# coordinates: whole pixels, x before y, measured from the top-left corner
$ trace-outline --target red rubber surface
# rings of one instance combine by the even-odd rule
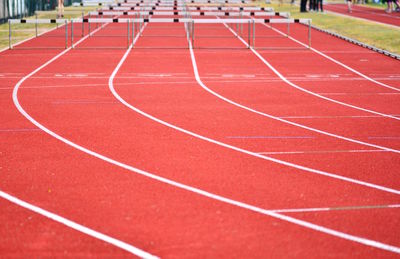
[[[0,53],[0,66],[2,130],[0,134],[2,144],[0,190],[161,257],[257,257],[297,257],[320,258],[328,256],[393,257],[393,253],[339,238],[207,198],[136,174],[83,153],[38,130],[15,109],[11,96],[14,85],[23,77],[55,55],[58,51],[14,50]],[[82,146],[116,160],[166,178],[265,209],[370,206],[400,203],[399,195],[307,172],[265,160],[205,141],[160,124],[125,107],[111,93],[108,87],[109,78],[126,50],[82,49],[97,46],[124,46],[126,37],[111,42],[108,35],[123,30],[124,26],[111,24],[41,70],[22,84],[18,96],[20,104],[36,120],[54,132]],[[115,89],[128,103],[160,119],[209,138],[254,152],[278,152],[305,151],[301,154],[274,154],[276,158],[343,176],[398,189],[397,173],[400,163],[398,154],[391,152],[352,153],[323,151],[368,150],[372,148],[309,131],[249,112],[226,102],[207,92],[196,83],[186,37],[153,38],[145,35],[165,33],[165,27],[149,23],[113,80]],[[282,81],[236,38],[222,25],[215,25],[215,30],[199,30],[194,52],[201,79],[206,86],[229,99],[275,116],[323,116],[323,118],[294,118],[289,120],[351,138],[398,149],[399,122],[393,119],[370,116],[366,113],[326,101],[295,89]],[[126,257],[126,252],[19,207],[1,199],[0,213],[2,222],[7,222],[0,229],[1,255],[23,257],[28,255],[57,257],[61,256]],[[376,95],[395,92],[376,85],[306,49],[260,50],[261,55],[283,75],[300,86],[316,92],[325,91],[347,93],[334,99],[387,113],[399,114],[398,95]],[[307,213],[286,213],[290,216],[347,233],[400,247],[395,229],[400,219],[399,208],[373,209],[354,209]],[[387,76],[398,73],[393,69],[399,62],[314,31],[313,47],[325,52],[334,52],[342,62],[373,77],[378,73],[390,85],[399,87],[399,79]],[[258,36],[274,36],[268,39],[256,38],[256,44],[276,44],[299,48],[298,44],[257,27]],[[291,30],[291,35],[305,42],[304,27],[295,25]],[[183,26],[173,25],[168,33],[184,34]],[[365,61],[355,60],[357,56],[374,58],[375,63],[366,65]],[[241,47],[241,49],[201,49],[203,46]],[[358,93],[370,93],[373,98],[358,97]],[[338,80],[326,79],[332,74],[339,75]],[[41,45],[38,38],[28,43]],[[213,34],[227,38],[203,37]],[[160,46],[164,49],[141,49]],[[344,54],[356,52],[356,56]],[[359,118],[342,116],[364,116]]]
[[[382,23],[396,26],[400,26],[400,13],[398,12],[386,13],[384,9],[373,8],[365,6],[359,5],[353,5],[351,14],[348,10],[347,4],[327,4],[323,6],[325,10],[338,13],[343,14],[354,17],[361,18],[373,21]]]

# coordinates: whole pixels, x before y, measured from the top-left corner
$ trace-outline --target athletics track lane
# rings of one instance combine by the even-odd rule
[[[396,26],[400,26],[400,13],[398,12],[386,13],[384,9],[378,8],[372,8],[364,6],[358,5],[353,5],[352,9],[352,13],[348,13],[348,8],[346,4],[327,4],[323,6],[325,10],[353,17],[366,19],[368,20],[382,23]]]
[[[264,75],[256,71],[249,72],[237,70],[247,65],[240,66],[240,60],[230,67],[222,61],[230,57],[228,53],[222,53],[218,56],[211,53],[204,52],[205,60],[216,60],[213,70],[222,71],[218,73],[205,71],[202,73],[203,66],[199,65],[200,75],[207,82],[212,73],[219,74],[219,78],[213,78],[222,83],[214,82],[209,84],[220,88],[212,89],[233,100],[261,111],[275,115],[294,119],[299,122],[307,121],[306,125],[342,135],[351,137],[372,143],[391,146],[395,148],[399,145],[393,140],[389,142],[386,137],[397,137],[392,135],[398,125],[397,121],[389,118],[380,118],[374,114],[370,114],[329,102],[299,91],[288,85],[284,88],[278,87],[281,81],[260,61],[254,56],[253,60],[263,65],[269,73]],[[366,80],[356,75],[334,63],[318,55],[308,51],[301,53],[294,51],[283,52],[265,51],[258,51],[282,74],[294,83],[308,90],[318,93],[325,92],[327,97],[377,110],[382,110],[390,114],[396,114],[399,108],[397,100],[399,95],[395,91],[388,89]],[[232,93],[231,88],[223,87],[223,80],[229,80],[228,76],[236,73],[243,78],[235,78],[234,91],[241,91],[243,95]],[[359,100],[353,97],[355,87],[358,93],[371,93],[367,103],[364,98]],[[341,120],[343,116],[350,116],[373,117],[371,118],[361,118],[357,121],[350,118],[345,118],[338,124],[335,120]],[[253,87],[247,87],[244,82],[249,79],[245,77],[254,78]],[[292,95],[302,96],[297,103],[290,102]],[[338,80],[332,76],[340,70],[344,78]],[[310,110],[310,105],[314,105],[313,112],[307,114],[303,112],[307,105]],[[281,95],[273,96],[272,91],[285,91],[283,97]],[[257,102],[251,102],[249,96],[257,96]],[[270,82],[267,88],[262,86],[265,80]],[[343,122],[343,127],[336,126]],[[201,65],[202,57],[198,56]],[[293,54],[302,58],[294,58]],[[333,95],[339,92],[343,95]],[[310,63],[319,65],[309,66]],[[386,93],[392,93],[392,95],[380,93]],[[244,94],[245,88],[248,92]],[[331,126],[335,127],[333,131]],[[275,105],[280,103],[283,105]]]
[[[237,109],[219,101],[202,90],[190,78],[191,70],[189,65],[190,61],[183,62],[188,57],[181,56],[180,52],[174,51],[172,53],[156,52],[156,55],[149,57],[150,52],[144,52],[134,49],[132,53],[128,57],[117,76],[115,84],[118,92],[131,104],[144,110],[155,116],[183,127],[217,139],[221,139],[221,134],[228,133],[225,131],[242,131],[249,130],[248,125],[249,121],[254,128],[266,129],[265,125],[254,117],[250,119],[251,115]],[[131,75],[134,71],[136,76],[129,84],[126,79],[127,75]],[[181,68],[175,66],[172,68],[168,67],[170,63],[177,63],[179,59]],[[149,76],[148,84],[142,84],[145,76]],[[150,78],[159,75],[160,79],[155,80]],[[141,47],[141,43],[145,44],[140,39],[137,46]],[[194,106],[190,110],[185,111],[190,105]],[[212,120],[208,119],[211,113],[213,114]],[[177,82],[178,77],[183,78],[182,80]],[[247,128],[243,125],[247,123]],[[239,123],[243,120],[243,124]]]
[[[130,174],[112,174],[110,172],[123,171],[113,167],[108,167],[94,159],[85,158],[93,162],[93,165],[86,161],[82,163],[83,169],[74,170],[71,172],[70,168],[65,167],[65,164],[72,165],[75,167],[81,164],[75,161],[82,161],[82,153],[69,149],[67,154],[66,153],[64,144],[60,144],[58,141],[50,140],[50,138],[42,133],[39,133],[42,136],[38,138],[39,143],[51,142],[50,148],[53,149],[55,147],[56,150],[49,152],[50,154],[61,153],[60,157],[64,158],[67,155],[71,157],[71,162],[66,162],[59,159],[56,164],[39,165],[37,161],[30,160],[31,161],[26,163],[26,167],[31,169],[31,175],[40,176],[33,179],[22,178],[19,185],[10,188],[15,188],[14,190],[26,192],[25,186],[40,186],[41,189],[48,190],[48,184],[51,179],[55,177],[48,174],[52,171],[60,172],[60,177],[57,177],[57,184],[53,190],[62,190],[61,186],[64,186],[69,183],[69,180],[66,181],[65,174],[71,179],[71,173],[73,173],[73,178],[75,181],[70,183],[69,187],[75,190],[72,192],[77,193],[76,186],[84,186],[84,188],[79,188],[84,191],[86,201],[85,211],[78,212],[78,216],[75,208],[79,206],[81,202],[69,200],[69,192],[63,193],[62,191],[59,192],[60,197],[42,197],[41,193],[36,193],[38,200],[48,199],[54,202],[49,202],[48,206],[53,206],[56,211],[69,211],[66,213],[91,225],[102,226],[100,228],[107,228],[107,232],[114,233],[114,231],[120,235],[130,231],[123,231],[126,226],[121,226],[121,214],[116,215],[114,210],[117,207],[116,211],[122,210],[129,210],[126,214],[132,215],[140,214],[141,211],[146,219],[140,219],[140,221],[148,223],[142,225],[129,226],[131,228],[138,228],[151,225],[160,220],[160,215],[153,215],[154,218],[151,218],[151,213],[144,213],[143,206],[140,207],[140,211],[136,211],[137,208],[126,206],[126,204],[118,205],[124,202],[122,198],[139,196],[129,202],[138,202],[143,201],[154,210],[154,202],[159,201],[160,207],[165,208],[165,212],[172,211],[182,211],[183,215],[171,223],[171,218],[165,218],[160,225],[155,225],[154,230],[156,232],[156,229],[162,230],[163,234],[168,233],[176,238],[176,227],[180,221],[188,218],[188,215],[195,212],[198,217],[192,220],[185,227],[194,227],[196,230],[188,231],[188,229],[183,229],[181,232],[189,233],[185,237],[180,237],[185,240],[166,240],[172,236],[159,237],[160,233],[152,233],[162,240],[155,244],[166,243],[163,253],[168,254],[172,251],[177,253],[193,253],[193,245],[191,247],[190,244],[193,244],[193,236],[196,233],[201,237],[211,237],[206,235],[210,228],[213,228],[219,223],[215,221],[214,214],[210,214],[212,219],[210,223],[209,218],[205,222],[211,224],[200,229],[200,222],[204,224],[204,218],[199,216],[204,216],[204,214],[198,215],[199,211],[204,211],[208,206],[212,206],[211,211],[215,212],[215,206],[222,207],[220,203],[209,205],[209,200],[199,205],[194,205],[192,194],[184,204],[175,204],[177,208],[170,210],[170,208],[165,208],[170,198],[174,200],[181,199],[187,195],[185,192],[182,193],[174,188],[168,188],[160,184],[144,180],[142,177],[133,176]],[[154,155],[150,159],[149,154],[155,154],[153,152],[145,152],[145,154],[139,154],[142,152],[140,148],[149,145],[149,140],[155,138],[149,134],[149,128],[154,128],[153,122],[151,126],[146,126],[142,118],[135,123],[131,117],[133,112],[122,110],[118,104],[117,109],[110,110],[110,108],[104,105],[104,101],[112,105],[111,99],[106,89],[99,93],[98,89],[87,89],[84,86],[83,89],[78,88],[78,91],[73,88],[69,90],[59,88],[45,88],[46,85],[60,84],[61,87],[66,81],[68,84],[82,84],[82,83],[94,82],[92,80],[82,80],[77,78],[58,78],[47,81],[37,93],[30,88],[31,84],[36,85],[37,82],[43,82],[38,79],[28,80],[21,89],[21,103],[26,103],[29,109],[40,121],[44,121],[46,126],[56,129],[56,132],[63,132],[65,135],[80,142],[84,142],[95,149],[109,152],[119,157],[123,157],[128,160],[132,159],[140,163],[146,164],[146,160],[142,159],[147,156],[148,162],[154,162]],[[214,240],[201,240],[202,242],[207,242],[205,245],[197,250],[200,254],[209,252],[215,254],[214,251],[205,251],[204,247],[212,247],[211,244],[215,244],[216,240],[223,241],[226,235],[225,229],[236,230],[241,229],[236,233],[254,233],[254,229],[261,229],[265,231],[265,222],[271,222],[271,219],[263,217],[261,221],[258,215],[248,215],[248,212],[242,214],[240,212],[237,215],[236,212],[231,214],[231,207],[228,208],[229,214],[222,212],[227,218],[220,217],[217,219],[223,222],[222,228],[218,230],[222,231],[217,233]],[[62,58],[66,58],[48,67],[48,70],[42,71],[43,74],[39,74],[44,76],[52,73],[59,72],[60,68],[74,74],[73,65],[66,68],[61,64],[74,64],[74,62],[81,65],[74,67],[79,70],[79,73],[86,72],[87,74],[105,72],[102,67],[101,71],[95,70],[99,68],[93,65],[95,62],[104,64],[108,62],[101,62],[98,56],[93,56],[96,53],[90,52],[92,56],[82,55],[82,51],[72,54],[69,53]],[[158,150],[160,156],[168,160],[176,156],[174,154],[164,154],[166,150],[174,150],[178,144],[174,141],[168,145],[158,146],[150,148],[151,151]],[[300,248],[302,246],[311,248],[313,247],[310,243],[304,244],[301,237],[305,233],[301,227],[300,233],[293,231],[299,234],[290,235],[290,237],[298,241],[295,241],[299,246],[296,247]],[[186,150],[192,150],[195,145],[199,150],[204,150],[207,154],[205,161],[212,161],[209,156],[213,155],[213,151],[209,151],[209,148],[205,147],[200,144],[194,144],[190,141],[190,147],[183,148]],[[286,242],[294,240],[287,240],[287,231],[293,228],[297,229],[298,227],[292,227],[287,228],[286,225],[278,231],[283,239],[276,239],[272,245],[276,245],[276,242]],[[338,247],[344,245],[344,247],[353,248],[354,244],[346,241],[335,242],[335,244],[330,244],[331,247],[323,247],[323,249],[331,249],[337,251]],[[31,154],[43,154],[43,147],[39,147],[36,144],[29,147],[33,148],[32,153],[20,153],[29,157]],[[238,245],[243,244],[245,241],[238,237],[236,240],[227,240],[227,243],[221,244],[219,251],[223,251],[223,248],[232,249],[223,245],[238,242]],[[146,248],[139,245],[144,242],[140,235],[134,237],[128,236],[126,239],[133,240],[137,242],[131,242],[139,247]],[[138,144],[138,158],[131,158],[132,143]],[[237,226],[237,222],[240,222],[244,215],[246,219],[246,223],[255,222],[249,231],[248,227],[250,227],[247,223],[246,226]],[[267,253],[266,250],[258,250],[258,248],[248,247],[242,253],[251,252],[256,255],[257,251],[253,251],[255,248],[259,253]],[[81,107],[76,106],[94,105],[99,104],[101,107],[99,111],[98,107],[86,108],[84,112]],[[148,186],[158,185],[154,188],[158,190],[163,188],[167,189],[160,194],[154,193],[154,190]],[[137,131],[142,131],[142,134],[148,137],[142,140],[137,136]],[[182,251],[184,248],[175,246],[177,242],[189,248],[189,250]],[[138,185],[126,180],[132,177],[138,180]],[[108,185],[104,186],[104,179],[108,183],[115,183],[116,187],[112,188]],[[126,131],[123,136],[116,136],[116,134],[125,129]],[[141,189],[139,194],[136,189],[132,188],[134,186],[144,187]],[[97,83],[106,85],[107,80],[101,80]],[[225,222],[232,221],[229,226],[232,228],[226,228]],[[265,249],[265,244],[254,243],[255,246],[261,246]],[[110,226],[104,226],[104,221],[111,222]],[[109,58],[110,56],[104,57],[110,63],[114,62]],[[196,157],[198,150],[196,149],[191,158]],[[195,206],[192,210],[187,211],[186,209],[191,206]],[[58,105],[73,106],[69,108],[61,107]],[[169,196],[172,193],[176,194],[174,199]],[[115,143],[115,140],[121,141],[120,137],[123,137],[122,142]],[[277,256],[281,255],[279,254],[282,250],[276,250]],[[203,171],[209,169],[209,165],[203,165],[206,166]],[[98,203],[92,201],[97,198],[100,200]],[[65,173],[60,172],[60,168],[64,168]],[[98,211],[104,211],[104,214],[99,215]],[[237,252],[241,255],[239,251],[230,251],[231,254]],[[49,166],[54,166],[53,170],[49,170]],[[308,252],[296,250],[297,253]],[[168,167],[162,170],[171,171]],[[86,175],[86,179],[82,179],[82,175]],[[320,239],[325,239],[326,237],[324,234]],[[48,158],[45,157],[39,160],[47,160]],[[135,130],[129,130],[135,125]],[[158,166],[163,166],[162,160]],[[94,174],[87,174],[88,171],[93,172]],[[146,246],[151,246],[151,242],[146,244]],[[194,246],[200,246],[198,243],[194,243]],[[10,142],[17,141],[10,138]],[[320,234],[315,233],[312,235],[319,236]],[[170,165],[172,168],[181,168]],[[29,196],[33,193],[24,193]],[[158,196],[154,199],[148,197]],[[166,232],[165,228],[171,227]],[[175,136],[177,133],[169,133]],[[127,143],[127,140],[131,139],[131,142]],[[341,252],[347,250],[342,248]],[[121,193],[122,197],[116,194]],[[325,253],[328,250],[320,251]],[[204,161],[204,159],[200,159],[198,161]],[[19,164],[14,164],[16,168]],[[105,195],[110,193],[115,195]],[[206,231],[201,235],[201,231]],[[154,239],[150,237],[146,240]],[[246,244],[250,240],[246,239]],[[42,113],[47,112],[46,116]],[[102,126],[101,130],[97,127]],[[35,99],[32,99],[32,96],[35,96]],[[135,132],[135,135],[132,135],[132,132]],[[257,164],[253,165],[258,168]],[[315,240],[316,243],[321,241]],[[69,125],[65,125],[68,121]],[[108,134],[104,134],[106,130]],[[10,168],[14,167],[10,164]],[[109,219],[117,219],[114,221]],[[279,220],[278,224],[282,224]],[[140,229],[145,232],[147,230]],[[169,135],[164,135],[167,138]],[[250,217],[253,219],[247,220]],[[156,171],[158,168],[154,167]],[[124,127],[121,129],[122,124]],[[95,97],[99,99],[93,99]],[[104,127],[108,123],[107,127]],[[83,126],[87,128],[81,128]],[[147,184],[141,182],[147,182]],[[100,191],[98,189],[100,185]],[[259,237],[257,237],[259,243]]]

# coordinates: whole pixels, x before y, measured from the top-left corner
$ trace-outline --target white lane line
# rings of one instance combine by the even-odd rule
[[[316,93],[301,87],[297,85],[290,81],[286,78],[278,71],[265,59],[253,48],[249,46],[247,42],[243,40],[243,38],[233,31],[231,28],[227,27],[245,46],[248,46],[251,51],[268,67],[279,77],[285,82],[289,85],[301,91],[317,97],[337,104],[348,107],[358,110],[374,114],[393,119],[398,120],[400,120],[400,118],[394,117],[390,115],[364,108],[353,105],[346,103],[333,99],[327,97]],[[388,88],[395,89],[398,91],[400,91],[399,89],[387,86]],[[377,83],[381,85],[384,85],[372,79],[370,79]]]
[[[366,245],[393,252],[400,253],[400,248],[372,240],[347,234],[342,232],[331,229],[287,216],[240,202],[217,195],[195,188],[172,181],[168,179],[163,178],[146,173],[148,176],[154,179],[156,178],[161,181],[183,189],[188,190],[213,199],[254,211],[298,225],[334,236],[360,243]],[[113,85],[113,81],[118,71],[128,56],[131,50],[130,47],[122,58],[110,77],[109,82],[109,86],[110,90],[116,98],[129,108],[141,114],[146,117],[156,121],[164,125],[193,136],[204,140],[248,154],[258,156],[260,155],[215,141],[175,126],[154,117],[132,106],[119,96],[115,90]],[[190,49],[192,49],[191,43],[189,42]],[[265,159],[267,159],[267,157],[260,156]],[[273,160],[272,158],[267,160]]]
[[[388,152],[390,151],[375,149],[371,150],[330,150],[310,151],[280,151],[273,152],[275,151],[267,152],[258,152],[258,154],[265,155],[276,155],[295,154],[319,154],[338,153],[365,153],[384,152]]]
[[[161,177],[139,169],[117,161],[88,149],[81,146],[61,136],[50,130],[38,122],[25,111],[20,104],[18,98],[18,90],[21,84],[28,78],[55,60],[61,55],[58,56],[49,61],[19,81],[16,85],[13,92],[13,101],[19,112],[27,119],[36,126],[51,136],[68,145],[85,153],[112,164],[138,174],[193,193],[212,199],[258,213],[269,216],[317,231],[340,238],[353,241],[365,245],[370,246],[400,254],[400,248],[372,240],[347,234],[342,232],[307,222],[266,210],[261,208],[237,201],[218,195],[196,188],[176,182],[166,178]],[[131,50],[131,48],[129,48],[112,74],[114,77],[117,71],[124,61]]]
[[[396,208],[400,208],[400,204],[392,204],[390,205],[375,205],[355,206],[334,207],[316,208],[306,208],[288,209],[284,209],[270,210],[277,213],[293,213],[314,212],[335,211],[351,210],[355,210],[376,209],[381,209]]]
[[[0,190],[0,197],[6,200],[19,206],[34,212],[66,226],[73,229],[90,236],[114,245],[124,250],[132,253],[143,258],[151,258],[153,259],[158,258],[148,253],[138,249],[128,244],[99,232],[79,224],[75,222],[31,204],[4,192]]]
[[[309,49],[316,53],[337,64],[358,75],[366,79],[367,80],[386,88],[388,88],[396,91],[400,91],[400,89],[383,83],[375,80],[368,76],[350,67],[331,57],[312,47]],[[290,36],[288,38],[297,43],[307,48],[309,46],[301,42]],[[274,30],[282,35],[286,35],[286,34],[275,28],[270,27]],[[268,28],[265,24],[262,24]]]
[[[83,226],[69,220],[65,218],[44,210],[3,192],[1,192],[1,197],[10,201],[18,205],[33,211],[39,214],[54,220],[76,230],[103,241],[120,248],[126,251],[143,258],[158,258],[142,250],[124,242],[114,238],[110,237],[99,232]],[[68,144],[69,140],[63,139],[53,132],[52,132],[33,119],[21,106],[18,100],[18,91],[23,82],[65,54],[71,50],[71,47],[63,51],[36,69],[24,77],[15,85],[12,96],[14,104],[20,113],[36,126],[40,129],[44,131],[54,137]],[[90,36],[88,35],[76,42],[75,46],[79,44]],[[92,32],[92,35],[104,27],[102,26]]]
[[[259,111],[240,104],[233,101],[217,93],[210,89],[202,82],[198,71],[194,53],[192,48],[190,48],[190,53],[192,60],[192,64],[194,71],[196,80],[202,88],[219,98],[231,104],[246,110],[260,115],[269,118],[276,120],[298,127],[332,137],[363,145],[392,152],[396,153],[400,153],[400,150],[398,150],[386,147],[365,142],[346,137],[324,131],[297,123],[286,120],[269,114],[265,113]],[[233,34],[238,35],[233,31],[226,25],[225,25]]]
[[[231,139],[315,139],[315,137],[311,136],[227,136],[224,138]]]
[[[119,101],[123,104],[132,110],[148,118],[161,124],[174,129],[181,132],[214,144],[239,152],[269,161],[277,163],[286,166],[298,169],[307,172],[321,175],[344,181],[380,190],[396,194],[400,194],[400,190],[397,190],[363,181],[327,172],[311,168],[288,162],[274,158],[263,155],[234,146],[209,138],[190,131],[176,126],[146,113],[130,104],[121,97],[116,91],[113,84],[114,77],[124,62],[130,52],[129,48],[110,77],[109,82],[109,88],[112,93],[118,101]],[[194,68],[196,66],[195,62],[192,60]],[[198,78],[198,74],[196,73],[196,78]],[[191,53],[193,53],[191,48],[190,46]],[[194,69],[197,71],[197,68]]]
[[[349,116],[344,115],[341,115],[337,116],[281,116],[277,118],[286,119],[333,119],[350,118],[382,118],[382,116],[372,115],[347,115]],[[399,117],[400,115],[396,114],[392,114],[392,116],[394,116]]]

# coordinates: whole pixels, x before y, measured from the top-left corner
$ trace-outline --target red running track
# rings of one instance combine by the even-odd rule
[[[315,257],[356,255],[360,257],[394,257],[393,253],[340,238],[198,195],[136,174],[83,153],[37,129],[15,109],[11,95],[14,85],[24,76],[55,55],[57,51],[32,51],[15,50],[1,53],[2,64],[1,117],[5,118],[1,135],[4,146],[0,189],[24,200],[161,257]],[[295,212],[281,212],[289,216],[357,236],[399,247],[400,241],[395,231],[399,221],[399,208],[374,208],[369,206],[399,204],[400,198],[396,194],[296,169],[211,143],[163,125],[133,111],[118,102],[109,90],[109,79],[126,50],[80,50],[68,51],[24,82],[18,93],[18,101],[30,115],[50,130],[82,146],[111,158],[170,179],[226,197],[269,210],[297,208],[332,207],[335,211]],[[345,150],[366,150],[371,148],[296,127],[247,111],[225,102],[201,88],[193,73],[192,60],[188,49],[151,50],[132,49],[113,80],[116,91],[130,104],[162,120],[215,140],[253,152],[287,152],[274,157],[347,177],[397,189],[396,170],[399,165],[398,154],[391,152],[352,153]],[[367,137],[376,134],[386,135],[398,132],[396,120],[371,116],[306,94],[291,88],[277,77],[249,50],[194,50],[200,77],[208,87],[229,98],[276,116],[305,115],[334,116],[322,124],[318,118],[296,119],[305,124],[392,148],[398,148],[396,141],[371,140]],[[1,226],[2,256],[47,256],[124,257],[130,255],[122,250],[59,224],[2,200],[2,221],[8,223]],[[304,75],[315,71],[298,70],[298,66],[285,66],[279,61],[293,55],[293,51],[279,51],[281,58],[273,51],[264,50],[261,54],[286,76],[294,70],[305,88],[310,86]],[[302,50],[294,53],[302,55],[302,60],[317,63],[327,71],[342,70],[314,53]],[[95,37],[83,41],[86,46],[107,45],[107,38]],[[145,47],[157,43],[150,37],[141,37],[136,47]],[[187,43],[184,38],[170,38],[164,42],[178,47]],[[372,104],[370,108],[392,111],[396,106],[385,107],[383,100]],[[367,91],[378,87],[362,79],[358,91]],[[237,46],[243,43],[234,38],[225,38],[226,44]],[[330,87],[333,81],[317,78],[320,86]],[[362,52],[347,43],[341,42],[343,49]],[[144,32],[161,30],[158,26],[150,23]],[[392,63],[386,57],[377,55],[383,62]],[[28,57],[29,63],[22,62],[21,55]],[[289,154],[288,151],[306,151],[300,154]],[[339,90],[353,90],[345,85]],[[361,115],[360,119],[344,117]],[[326,40],[320,39],[330,51]],[[345,101],[354,102],[350,95]],[[219,32],[230,33],[222,27]],[[184,30],[176,26],[172,31]]]
[[[348,12],[348,8],[346,4],[327,4],[323,6],[325,10],[354,17],[361,18],[377,22],[396,26],[400,26],[400,12],[386,13],[384,9],[367,7],[368,6],[357,5],[353,5],[351,14]]]

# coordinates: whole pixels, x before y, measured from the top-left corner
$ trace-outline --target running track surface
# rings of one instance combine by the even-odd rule
[[[150,253],[164,258],[245,257],[297,257],[318,258],[346,256],[394,258],[399,250],[400,203],[398,173],[400,161],[399,85],[398,61],[313,30],[313,47],[339,62],[357,70],[352,71],[261,25],[257,25],[258,44],[274,44],[298,49],[256,50],[257,54],[247,49],[146,49],[150,46],[188,46],[185,37],[140,37],[133,49],[79,49],[67,51],[19,84],[21,79],[57,55],[62,50],[13,50],[0,53],[1,143],[0,189],[3,193],[0,202],[0,255],[6,257],[128,257],[132,254],[113,245],[49,219],[4,198],[5,193]],[[216,195],[211,197],[140,175],[132,167]],[[293,222],[297,220],[377,243],[357,242]],[[243,46],[237,37],[198,41],[205,45]],[[269,211],[277,210],[280,214],[266,215],[244,207],[230,204],[215,197],[222,197]],[[97,46],[111,44],[106,36],[83,39],[82,46]],[[306,27],[296,25],[291,28],[292,38],[305,42]],[[269,157],[331,174],[322,175],[272,161]],[[165,29],[159,24],[148,24],[142,33],[165,33]],[[215,35],[230,35],[230,31],[222,25],[213,25]],[[107,34],[122,25],[112,24],[96,32]],[[183,25],[173,24],[168,32],[183,33]],[[368,110],[361,110],[320,98],[325,97]],[[22,115],[21,108],[40,125],[40,129]],[[25,43],[35,47],[45,43],[39,38]],[[67,143],[66,139],[86,149],[86,153]],[[110,163],[110,159],[131,167],[126,168]],[[44,132],[44,128],[56,134],[58,139]],[[94,157],[87,149],[103,156]],[[296,126],[276,118],[303,125]],[[373,187],[351,181],[370,183]],[[344,140],[341,136],[358,142]],[[331,175],[351,180],[342,180]]]
[[[368,20],[382,23],[396,26],[400,26],[400,13],[398,12],[386,13],[384,9],[373,8],[365,6],[359,5],[352,5],[352,13],[348,13],[348,8],[346,4],[327,4],[323,6],[325,10],[354,17],[366,19]]]

